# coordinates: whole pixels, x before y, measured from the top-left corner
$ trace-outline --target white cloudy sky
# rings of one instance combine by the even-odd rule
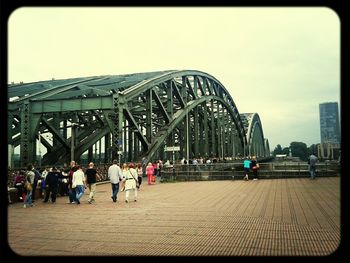
[[[151,7],[135,8],[20,8],[12,13],[8,22],[8,82],[30,82],[44,80],[103,75],[110,75],[174,69],[191,69],[203,71],[217,78],[229,91],[240,113],[257,112],[261,119],[265,138],[269,139],[271,151],[278,143],[285,147],[293,141],[301,141],[309,145],[320,142],[319,103],[328,102],[340,102],[340,22],[336,13],[332,9],[307,7],[299,8],[241,8],[231,7],[171,8]]]

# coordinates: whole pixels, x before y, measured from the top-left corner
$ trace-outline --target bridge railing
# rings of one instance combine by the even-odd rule
[[[217,163],[215,164],[182,165],[177,164],[172,166],[164,167],[161,173],[161,181],[165,182],[170,181],[191,181],[214,180],[222,180],[243,179],[245,174],[242,163]],[[259,163],[260,167],[258,174],[259,178],[286,178],[305,177],[309,177],[309,171],[308,164],[304,162],[278,162],[276,163]],[[318,163],[316,167],[316,177],[340,176],[340,163]],[[253,173],[251,170],[249,177],[253,178]]]

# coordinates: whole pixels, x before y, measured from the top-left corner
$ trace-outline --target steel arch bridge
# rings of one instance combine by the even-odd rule
[[[246,137],[248,142],[247,153],[250,156],[254,156],[252,155],[266,157],[270,155],[270,152],[268,139],[264,138],[262,126],[260,118],[258,114],[256,113],[243,113],[242,115],[241,113],[241,118],[244,124]]]
[[[193,70],[170,70],[165,71],[118,75],[111,75],[58,80],[43,81],[32,83],[12,84],[8,86],[8,143],[11,150],[20,145],[20,160],[21,166],[37,161],[37,144],[46,148],[46,153],[39,157],[39,164],[43,165],[67,163],[71,160],[78,160],[87,151],[89,160],[93,160],[94,149],[96,161],[97,149],[100,162],[109,163],[116,158],[122,158],[122,162],[135,161],[150,161],[158,159],[175,159],[201,157],[216,157],[220,158],[240,156],[253,153],[260,156],[269,155],[258,114],[248,115],[240,114],[232,98],[226,88],[214,77],[204,72]]]

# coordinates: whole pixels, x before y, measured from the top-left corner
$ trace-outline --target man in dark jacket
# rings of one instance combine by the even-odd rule
[[[52,167],[51,171],[47,174],[46,179],[46,190],[45,197],[43,202],[46,203],[47,203],[51,192],[51,202],[54,203],[56,202],[56,198],[58,187],[58,179],[63,177],[61,173],[59,172],[58,172],[56,167]]]

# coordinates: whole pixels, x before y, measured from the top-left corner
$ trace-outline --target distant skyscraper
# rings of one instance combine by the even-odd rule
[[[339,144],[340,142],[340,127],[339,123],[338,104],[337,102],[326,102],[328,103],[323,103],[319,104],[320,120],[321,144],[322,143],[330,143]]]

